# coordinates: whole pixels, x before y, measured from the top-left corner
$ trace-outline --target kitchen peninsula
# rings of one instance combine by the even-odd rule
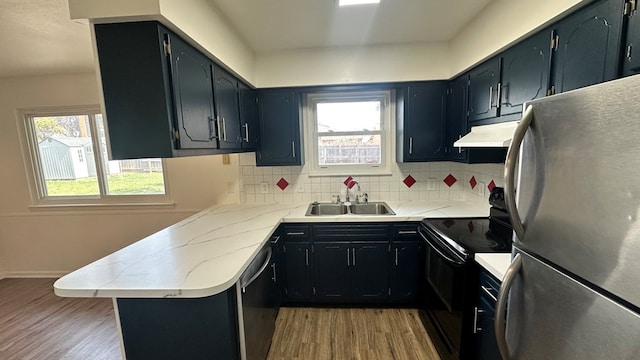
[[[210,208],[141,240],[63,277],[54,284],[56,295],[68,297],[99,297],[112,298],[122,332],[122,343],[128,359],[149,358],[155,355],[206,356],[225,354],[231,358],[238,358],[238,345],[239,339],[236,297],[240,289],[237,283],[251,262],[281,223],[320,222],[415,222],[427,217],[475,217],[488,215],[488,204],[479,198],[474,201],[387,202],[397,215],[365,215],[305,216],[308,204],[295,205],[282,203],[229,205]]]

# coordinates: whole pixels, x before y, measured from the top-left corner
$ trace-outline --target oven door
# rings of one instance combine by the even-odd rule
[[[420,313],[422,320],[442,359],[460,359],[463,338],[463,323],[465,311],[465,299],[468,299],[467,289],[468,285],[469,273],[472,269],[462,257],[449,247],[439,237],[425,226],[421,224],[419,233],[426,246],[426,259],[424,272],[425,286],[425,295]]]

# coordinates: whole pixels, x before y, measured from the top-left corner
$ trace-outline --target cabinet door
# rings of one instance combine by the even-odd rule
[[[242,147],[243,150],[255,150],[258,142],[258,100],[256,91],[251,89],[240,82],[238,85],[239,90],[240,112]]]
[[[497,97],[498,89],[498,85],[500,81],[500,58],[494,58],[476,67],[470,71],[468,94],[469,98],[469,112],[468,119],[470,122],[492,118],[498,116],[498,102]]]
[[[171,40],[171,54],[174,102],[179,135],[179,144],[181,149],[217,148],[218,146],[214,123],[214,118],[212,78],[212,70],[213,66],[209,59],[175,36]]]
[[[445,144],[447,151],[447,159],[454,160],[466,160],[468,151],[464,148],[453,147],[453,143],[468,133],[467,116],[467,100],[468,76],[466,74],[451,81],[449,85],[449,89],[447,97],[447,123],[446,140]]]
[[[525,102],[545,96],[548,88],[551,45],[551,30],[540,32],[510,48],[503,54],[500,111],[501,116],[510,114],[521,113]]]
[[[215,69],[214,87],[216,118],[217,124],[219,131],[219,149],[241,149],[240,122],[240,118],[237,79],[228,73],[217,67]]]
[[[406,90],[406,97],[404,101],[404,113],[398,121],[402,122],[399,142],[402,146],[398,155],[401,162],[415,162],[437,160],[443,159],[445,154],[444,147],[446,105],[446,82],[439,81],[427,83],[410,85]]]
[[[621,34],[623,11],[623,1],[617,0],[609,0],[594,3],[562,20],[555,26],[558,39],[558,45],[554,57],[554,63],[552,73],[553,83],[556,93],[563,92],[611,80],[617,77],[619,73],[619,63],[621,47]]]
[[[299,111],[297,97],[294,91],[290,90],[264,90],[259,93],[259,111],[260,133],[259,149],[256,153],[256,161],[258,166],[279,165],[302,165],[302,158],[300,136]]]
[[[637,11],[637,9],[631,9],[630,12],[627,24],[626,33],[626,40],[623,63],[623,75],[627,76],[636,74],[640,72],[640,16]],[[634,6],[638,7],[634,2]]]
[[[416,241],[394,243],[391,254],[392,258],[391,265],[392,270],[391,285],[391,293],[392,301],[397,302],[408,302],[415,301],[417,297],[417,293],[420,270],[419,267],[419,242]]]
[[[332,302],[343,302],[347,300],[351,292],[351,283],[349,280],[349,271],[351,266],[352,258],[351,250],[349,243],[331,242],[316,242],[314,245],[314,260],[315,278],[316,296],[318,300]]]
[[[389,272],[388,261],[389,247],[388,243],[354,243],[352,246],[354,253],[352,253],[352,279],[354,295],[354,299],[364,302],[378,302],[388,299],[389,285]]]
[[[286,295],[288,300],[293,301],[311,301],[313,294],[313,287],[311,275],[312,257],[312,246],[308,243],[288,242],[284,244],[284,254],[286,270]]]

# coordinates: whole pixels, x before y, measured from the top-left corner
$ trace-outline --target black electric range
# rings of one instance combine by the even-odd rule
[[[424,242],[425,254],[425,262],[420,313],[422,321],[442,360],[462,360],[475,358],[474,337],[476,330],[477,309],[475,305],[478,294],[479,280],[479,267],[474,261],[475,253],[511,253],[512,229],[504,201],[503,188],[494,188],[488,200],[491,206],[489,218],[453,218],[424,220],[420,225],[418,231]]]
[[[449,247],[456,251],[461,258],[472,259],[475,253],[511,253],[512,237],[512,229],[506,208],[503,188],[495,187],[490,195],[489,202],[491,206],[489,217],[431,219],[423,221],[422,226],[427,228]]]

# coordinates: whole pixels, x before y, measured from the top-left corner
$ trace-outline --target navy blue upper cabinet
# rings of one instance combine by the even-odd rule
[[[214,125],[213,90],[211,82],[213,69],[213,65],[209,59],[175,36],[168,35],[169,42],[171,49],[171,68],[173,88],[173,95],[179,134],[179,148],[186,149],[218,148],[216,129]]]
[[[545,96],[548,89],[550,58],[551,47],[550,43],[552,34],[550,30],[544,30],[528,38],[505,51],[502,55],[502,72],[500,110],[500,116],[522,113],[522,107],[524,103]]]
[[[397,148],[396,157],[398,162],[419,162],[441,160],[445,157],[444,135],[445,136],[446,99],[447,81],[433,81],[429,82],[410,84],[409,86],[397,89],[396,96],[396,144]]]
[[[469,101],[469,111],[468,120],[472,122],[496,117],[498,115],[500,83],[500,78],[501,58],[497,57],[487,61],[472,69],[469,75],[469,87],[468,91]]]
[[[303,165],[299,102],[297,94],[292,90],[269,89],[260,91],[258,97],[260,132],[259,148],[256,152],[256,162],[258,166]]]
[[[556,94],[614,79],[619,76],[619,63],[621,52],[621,39],[624,1],[620,0],[607,0],[594,3],[580,10],[560,21],[554,26],[557,37],[557,50],[555,51],[552,72],[552,79]]]
[[[258,100],[256,91],[248,87],[240,82],[238,85],[239,95],[240,115],[241,129],[242,149],[248,151],[253,151],[256,149],[258,141]]]
[[[463,148],[459,148],[453,147],[453,143],[468,133],[467,116],[467,101],[468,79],[468,73],[453,80],[449,84],[449,88],[447,92],[447,119],[445,147],[446,147],[447,160],[462,161],[467,158],[468,150]]]
[[[238,93],[238,82],[236,78],[218,67],[215,67],[214,78],[214,87],[215,105],[216,121],[219,131],[219,149],[241,149],[242,142],[241,138],[239,102]]]
[[[104,98],[106,119],[111,152],[114,159],[187,156],[225,153],[242,151],[240,121],[238,79],[219,68],[210,59],[156,21],[126,23],[98,24],[94,27]]]
[[[623,75],[627,76],[640,73],[640,16],[637,12],[637,2],[629,2],[625,9],[628,19],[626,33],[626,42],[624,50],[623,67]]]

